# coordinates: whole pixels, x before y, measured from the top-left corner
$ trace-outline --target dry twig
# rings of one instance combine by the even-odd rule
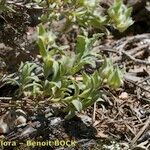
[[[150,122],[150,116],[145,123],[145,124],[140,130],[137,134],[133,139],[134,140],[132,140],[130,145],[133,146],[136,142],[141,136],[147,128],[149,126]]]

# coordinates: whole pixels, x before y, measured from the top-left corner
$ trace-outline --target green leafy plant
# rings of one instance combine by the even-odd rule
[[[123,79],[122,81],[123,77],[123,71],[121,71],[118,67],[118,66],[114,68],[111,59],[106,58],[105,57],[104,62],[102,66],[99,71],[100,75],[104,82],[106,82],[111,88],[115,89],[119,87],[119,86],[123,84]]]
[[[41,4],[43,7],[45,6],[49,8],[49,9],[48,13],[42,15],[41,19],[43,22],[47,22],[48,20],[51,22],[56,20],[60,20],[60,18],[64,18],[66,19],[65,24],[63,30],[66,31],[74,24],[85,27],[92,26],[90,27],[100,28],[105,24],[107,19],[106,16],[102,16],[101,13],[100,7],[98,7],[99,0],[91,0],[93,1],[85,0],[75,0],[77,1],[69,0],[62,1],[58,0],[57,1],[49,0],[51,1],[41,3]]]
[[[118,67],[113,65],[112,61],[108,58],[103,57],[99,54],[92,50],[93,49],[93,45],[103,34],[98,33],[88,37],[88,35],[77,35],[76,45],[74,51],[65,51],[69,46],[60,46],[56,41],[57,37],[52,30],[46,29],[43,24],[40,24],[37,30],[38,34],[38,38],[37,43],[39,47],[39,52],[41,56],[40,64],[30,63],[31,62],[22,63],[19,69],[17,77],[13,76],[7,78],[7,83],[14,84],[18,86],[18,96],[32,96],[36,97],[41,96],[41,99],[47,100],[51,103],[60,103],[63,107],[64,112],[68,113],[66,117],[68,119],[74,116],[78,112],[80,112],[90,106],[96,101],[100,99],[103,92],[101,89],[106,85],[113,89],[117,89],[119,87],[123,84],[123,73]],[[113,6],[110,7],[108,11],[110,18],[107,16],[101,17],[100,13],[98,9],[98,1],[82,0],[73,1],[71,0],[59,1],[61,0],[55,1],[52,0],[48,1],[37,1],[42,5],[46,5],[49,11],[41,17],[44,19],[51,19],[56,21],[62,14],[66,19],[65,26],[70,26],[73,24],[78,24],[79,26],[88,27],[100,28],[104,25],[108,25],[111,21],[117,29],[122,32],[130,25],[132,21],[130,17],[131,9],[126,7],[121,0],[116,0]],[[96,70],[96,62],[101,58],[105,59],[100,68]],[[93,74],[86,73],[85,68],[86,65],[89,65],[93,70]],[[63,12],[60,11],[60,7],[64,7],[65,4],[66,8],[67,9],[63,9]],[[40,75],[34,70],[40,70]],[[123,22],[129,21],[122,25]],[[125,16],[124,18],[123,12]]]
[[[42,25],[40,25],[38,29],[39,34],[39,38],[38,43],[40,51],[43,61],[43,73],[45,80],[41,82],[43,82],[43,94],[52,102],[59,102],[65,106],[65,112],[69,112],[66,118],[70,118],[74,116],[76,112],[80,112],[81,110],[85,109],[93,104],[97,100],[101,97],[100,88],[106,84],[110,85],[111,87],[115,88],[119,87],[122,83],[122,72],[118,68],[114,68],[112,62],[108,59],[105,58],[103,65],[101,68],[90,75],[82,71],[85,65],[88,64],[94,68],[99,55],[92,51],[92,47],[95,42],[98,38],[102,36],[101,34],[96,34],[91,38],[84,36],[78,35],[77,40],[76,47],[74,52],[67,53],[57,48],[53,39],[53,42],[46,42],[49,41],[44,39],[52,38],[51,35],[53,34],[47,34]],[[75,79],[80,75],[80,80]],[[50,52],[47,48],[51,47]],[[56,56],[58,57],[56,60]],[[55,47],[52,46],[55,45]],[[43,34],[43,39],[42,37]]]
[[[39,92],[39,88],[42,86],[37,82],[39,82],[39,78],[36,76],[34,72],[33,72],[36,67],[37,67],[35,63],[25,62],[27,63],[21,63],[20,67],[19,68],[17,77],[13,77],[16,75],[14,74],[13,74],[9,76],[5,79],[6,83],[10,83],[14,85],[17,85],[19,88],[17,92],[18,92],[18,96],[21,96],[22,94],[27,95],[25,94],[31,95],[32,92],[32,95],[35,95],[38,90]]]
[[[47,32],[42,25],[39,25],[38,30],[38,39],[37,44],[38,42],[40,52],[43,62],[40,66],[33,63],[25,62],[27,63],[22,63],[19,69],[19,73],[17,77],[12,79],[11,77],[7,78],[7,83],[18,85],[19,89],[18,88],[19,96],[28,94],[28,96],[32,96],[36,97],[36,96],[40,95],[44,98],[46,98],[49,102],[58,103],[62,104],[64,107],[64,111],[69,113],[66,117],[68,119],[74,116],[76,112],[80,112],[90,106],[101,97],[102,92],[99,89],[106,85],[106,84],[115,89],[123,84],[123,78],[122,73],[118,67],[114,67],[110,59],[104,58],[104,62],[100,69],[96,70],[91,74],[87,74],[84,70],[84,66],[88,64],[94,69],[96,61],[99,59],[99,54],[93,51],[92,52],[92,47],[95,42],[102,34],[96,34],[92,36],[94,37],[89,38],[85,36],[78,35],[77,40],[75,51],[69,53],[64,50],[56,45],[55,40],[55,35],[51,32]],[[35,69],[40,69],[42,73],[41,80],[35,73]]]
[[[131,17],[130,17],[132,12],[132,8],[128,8],[123,4],[123,0],[115,0],[114,4],[108,9],[108,13],[111,19],[111,22],[115,25],[113,26],[121,32],[123,32],[130,26],[134,23]]]
[[[99,6],[100,0],[75,0],[77,1],[69,0],[61,1],[59,0],[55,1],[51,0],[46,2],[47,1],[40,2],[40,5],[44,7],[48,8],[48,12],[43,14],[41,18],[41,19],[43,23],[50,22],[50,25],[53,21],[57,21],[64,20],[62,31],[67,31],[74,25],[86,28],[97,28],[101,30],[105,29],[106,27],[107,26],[111,24],[115,28],[121,32],[123,32],[130,26],[134,23],[131,17],[130,17],[132,12],[132,8],[128,8],[127,6],[123,4],[123,0],[115,0],[113,5],[108,9],[107,14],[104,14],[102,9],[100,5]]]

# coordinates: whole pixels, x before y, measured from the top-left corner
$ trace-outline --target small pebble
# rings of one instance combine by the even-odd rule
[[[120,99],[124,100],[129,98],[129,97],[128,93],[124,92],[122,92],[119,97]]]

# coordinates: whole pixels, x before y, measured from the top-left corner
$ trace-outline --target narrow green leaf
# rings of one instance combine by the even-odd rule
[[[91,92],[91,88],[84,90],[79,96],[80,98],[84,98],[84,99],[88,98]]]
[[[76,99],[72,101],[72,103],[78,112],[80,112],[82,109],[82,104],[80,100]]]
[[[40,26],[39,24],[37,31],[38,29],[38,35],[41,36],[45,34],[46,32],[46,31],[41,23]]]
[[[47,53],[46,46],[44,43],[43,39],[39,37],[38,42],[38,43],[40,54],[43,58],[46,57]]]
[[[83,55],[83,54],[86,50],[86,37],[79,35],[77,38],[76,49],[75,50],[76,54],[80,54]]]

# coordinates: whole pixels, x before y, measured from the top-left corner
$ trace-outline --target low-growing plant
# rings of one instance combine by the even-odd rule
[[[110,59],[103,57],[104,61],[99,69],[95,69],[96,67],[96,63],[102,56],[94,51],[92,50],[93,44],[103,35],[99,33],[95,34],[89,38],[88,35],[77,35],[76,45],[74,51],[66,51],[67,46],[61,46],[56,43],[57,36],[52,31],[45,29],[44,25],[40,24],[37,30],[38,34],[38,38],[37,43],[39,47],[39,51],[41,56],[41,64],[29,63],[30,62],[22,63],[18,75],[16,78],[9,78],[8,82],[18,85],[18,95],[21,96],[35,96],[33,97],[41,96],[41,99],[45,99],[51,103],[59,103],[64,106],[64,112],[69,114],[65,117],[69,119],[74,116],[78,112],[80,112],[90,106],[96,101],[100,100],[103,93],[102,88],[106,85],[113,89],[120,87],[123,83],[123,74],[121,70],[117,66],[115,67]],[[109,19],[101,18],[99,13],[94,11],[97,11],[98,1],[79,0],[75,1],[69,0],[62,1],[58,0],[59,1],[47,1],[47,6],[48,6],[49,10],[53,12],[53,14],[48,14],[42,17],[53,19],[57,16],[64,15],[66,18],[66,25],[76,23],[81,26],[86,26],[101,27],[107,19],[107,24],[112,23],[121,33],[129,26],[133,23],[130,17],[131,9],[126,7],[122,2],[122,0],[115,0],[114,5],[110,7],[108,11]],[[89,65],[93,70],[93,74],[86,73],[85,68],[86,65]],[[66,10],[61,15],[60,7],[63,7],[65,4]],[[46,1],[38,1],[43,5]],[[35,70],[40,70],[40,76]],[[54,8],[58,8],[55,10]],[[55,16],[51,16],[54,14]],[[72,8],[74,9],[67,9]]]
[[[21,96],[22,94],[27,95],[31,94],[29,95],[35,95],[38,90],[39,92],[39,88],[42,86],[38,83],[39,81],[38,75],[37,77],[34,72],[34,71],[37,66],[35,63],[25,62],[27,63],[21,63],[21,64],[18,70],[18,75],[13,74],[9,75],[6,79],[4,79],[8,85],[9,84],[15,85],[19,87],[16,93],[18,95],[16,96]]]
[[[88,64],[94,69],[96,65],[95,63],[99,58],[96,52],[92,51],[92,47],[95,42],[102,34],[96,34],[91,38],[84,36],[78,35],[77,40],[75,51],[69,53],[56,46],[55,40],[55,36],[51,32],[47,32],[42,25],[39,25],[38,30],[38,43],[40,52],[43,62],[40,66],[30,63],[21,64],[19,71],[19,75],[17,78],[9,80],[8,81],[15,84],[19,86],[19,95],[27,93],[34,97],[40,95],[45,98],[50,102],[61,103],[64,107],[64,111],[69,113],[65,118],[70,118],[74,116],[78,112],[85,109],[93,104],[93,103],[101,98],[102,91],[99,90],[106,84],[115,89],[119,87],[123,82],[122,73],[118,67],[114,67],[110,59],[104,57],[104,62],[100,69],[96,70],[91,74],[86,73],[84,70],[84,66]],[[37,67],[41,69],[43,78],[39,79],[38,75],[35,75],[34,71]]]
[[[114,4],[108,9],[108,13],[111,19],[110,21],[114,26],[117,29],[121,32],[123,32],[130,26],[134,23],[131,17],[130,17],[132,12],[132,8],[128,8],[124,5],[122,0],[115,0]]]
[[[48,13],[44,13],[41,17],[41,21],[44,23],[50,22],[50,24],[54,21],[64,19],[65,21],[63,26],[64,26],[62,31],[66,31],[71,27],[74,25],[77,25],[81,27],[88,28],[94,28],[103,29],[108,25],[112,26],[121,32],[124,32],[129,26],[133,24],[133,21],[131,17],[130,17],[132,12],[132,8],[128,8],[127,6],[123,4],[123,0],[115,0],[113,5],[108,9],[107,13],[103,13],[103,9],[100,5],[100,1],[102,0],[65,0],[64,1],[58,0],[56,1],[50,0],[48,1],[38,1],[39,5],[46,8],[47,12]]]

